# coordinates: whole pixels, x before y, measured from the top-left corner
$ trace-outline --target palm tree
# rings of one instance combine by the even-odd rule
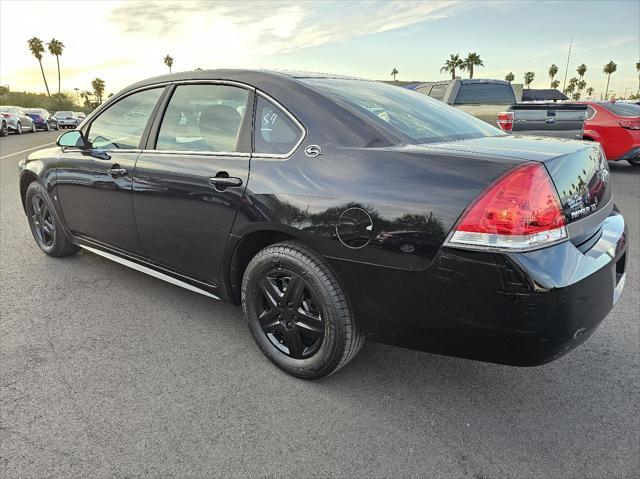
[[[576,91],[572,96],[572,98],[574,101],[578,101],[579,100],[581,95],[580,91]]]
[[[36,37],[32,37],[28,42],[29,49],[34,57],[36,57],[39,62],[42,74],[45,84],[47,94],[50,98],[50,93],[45,75],[42,64],[42,55],[45,51],[42,41]]]
[[[580,92],[585,88],[587,84],[585,80],[581,80],[579,81],[578,81],[576,86],[577,86],[578,91]]]
[[[515,78],[513,72],[509,72],[505,77],[505,80],[509,82],[510,84]]]
[[[170,73],[172,73],[172,67],[174,59],[168,53],[163,60],[165,65],[169,67]]]
[[[91,83],[95,96],[97,97],[98,103],[102,104],[102,96],[104,92],[105,86],[105,81],[99,78],[95,78]]]
[[[391,76],[393,76],[393,80],[396,81],[396,75],[400,73],[398,71],[395,67],[392,69]]]
[[[553,89],[557,89],[560,83],[560,81],[558,80],[553,80],[550,85],[551,88]]]
[[[552,84],[551,88],[555,88],[558,86],[556,85],[555,87],[553,86],[555,74],[556,76],[559,70],[558,66],[554,64],[552,64],[549,69],[548,72],[548,74],[551,80],[551,84]],[[559,86],[559,81],[558,84]]]
[[[637,62],[635,65],[636,70],[638,73],[639,82],[639,86],[637,94],[637,98],[640,99],[640,62]]]
[[[533,81],[535,77],[535,73],[530,71],[524,74],[524,83],[526,88],[529,88],[530,85]]]
[[[446,72],[451,72],[451,76],[455,81],[456,75],[456,68],[462,68],[464,64],[462,59],[461,61],[458,54],[450,54],[450,59],[446,60],[445,64],[440,70],[441,73]]]
[[[605,101],[607,98],[608,90],[610,79],[611,74],[617,71],[617,64],[612,61],[610,61],[610,62],[603,66],[603,73],[607,74],[608,75],[607,84],[605,91],[605,96],[604,94]]]
[[[591,98],[592,98],[594,91],[595,91],[593,87],[588,87],[590,88],[587,88],[586,92],[590,99]]]
[[[582,80],[587,70],[587,67],[584,63],[578,66],[577,70],[576,70],[581,80]]]
[[[56,57],[58,73],[58,93],[61,94],[61,79],[60,70],[59,57],[62,53],[65,46],[62,42],[57,40],[54,37],[48,44],[47,42],[48,49],[50,53]]]
[[[468,53],[467,57],[463,60],[463,64],[460,69],[466,69],[469,73],[469,78],[472,79],[474,71],[474,66],[483,67],[484,65],[482,60],[478,54],[474,53]]]

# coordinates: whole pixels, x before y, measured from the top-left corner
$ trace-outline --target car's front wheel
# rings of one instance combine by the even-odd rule
[[[332,272],[316,254],[297,242],[284,242],[269,246],[259,252],[250,262],[243,277],[242,288],[242,304],[252,335],[265,355],[276,365],[288,373],[298,377],[312,379],[329,375],[348,363],[356,354],[364,342],[364,334],[358,327],[352,315],[345,295]]]
[[[17,122],[16,127],[16,134],[20,135],[23,134],[22,129],[21,123],[19,122]]]
[[[0,126],[0,137],[4,137],[8,135],[8,129],[7,125],[5,121],[2,121],[2,122]]]
[[[35,240],[40,249],[47,254],[54,257],[59,257],[70,256],[78,251],[78,247],[71,242],[66,235],[58,218],[47,190],[39,182],[33,181],[29,186],[26,193],[25,204],[29,225]]]

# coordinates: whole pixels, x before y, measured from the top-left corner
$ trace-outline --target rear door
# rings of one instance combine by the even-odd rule
[[[130,253],[142,254],[134,222],[131,201],[132,182],[136,161],[151,118],[164,89],[157,87],[135,92],[117,101],[104,110],[82,131],[90,145],[89,149],[65,148],[60,154],[60,165],[56,170],[56,188],[65,221],[69,229],[77,236],[96,241]]]
[[[252,89],[230,82],[177,84],[155,121],[147,146],[138,159],[133,186],[133,205],[139,235],[147,257],[163,267],[210,284],[216,284],[225,246],[248,180],[250,159],[254,93]]]

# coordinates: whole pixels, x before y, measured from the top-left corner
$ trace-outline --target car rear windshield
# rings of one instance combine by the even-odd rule
[[[493,83],[462,83],[455,99],[455,104],[459,105],[472,104],[515,104],[515,96],[512,88],[509,84]]]
[[[410,143],[431,143],[492,136],[499,136],[503,134],[500,130],[463,112],[457,110],[427,96],[404,88],[371,81],[346,79],[308,78],[301,81],[337,102],[345,104],[375,124]]]
[[[57,111],[54,116],[57,117],[68,116],[72,116],[74,115],[72,111]]]
[[[631,103],[611,103],[609,104],[602,104],[602,106],[613,113],[618,116],[629,117],[640,117],[640,105]]]

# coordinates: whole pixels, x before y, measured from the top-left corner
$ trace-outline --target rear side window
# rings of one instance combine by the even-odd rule
[[[90,124],[87,137],[93,148],[102,149],[138,149],[145,127],[164,88],[156,88],[132,94],[110,106],[103,112]]]
[[[442,85],[434,85],[431,90],[429,94],[430,97],[438,100],[443,101],[446,92],[448,87],[448,85],[444,84]]]
[[[462,83],[454,103],[459,105],[472,104],[515,104],[515,96],[511,86],[507,84],[491,83]]]
[[[304,132],[292,121],[290,117],[279,108],[267,100],[259,96],[257,101],[254,140],[254,149],[256,154],[271,154],[284,155],[288,154],[295,148]]]
[[[613,113],[618,116],[629,117],[640,117],[640,105],[631,103],[609,103],[607,104],[602,104],[602,106]]]
[[[586,120],[590,120],[595,116],[596,112],[594,108],[590,106],[587,106]]]
[[[249,91],[243,88],[227,85],[206,84],[200,85],[179,85],[172,96],[161,125],[156,146],[157,150],[212,152],[219,153],[238,151],[238,138],[247,110]]]

